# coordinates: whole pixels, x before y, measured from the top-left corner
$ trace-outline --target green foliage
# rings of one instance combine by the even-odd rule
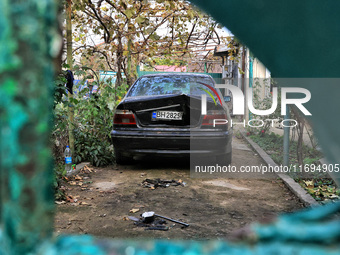
[[[309,164],[314,164],[316,161],[317,163],[320,158],[316,157],[317,158],[311,158],[307,157],[303,159],[303,163],[306,164],[311,165]]]
[[[54,107],[55,109],[56,105],[62,101],[62,97],[65,95],[67,95],[65,84],[67,81],[65,77],[65,73],[64,72],[60,74],[59,74],[55,80],[54,85],[55,83],[54,90]]]
[[[144,68],[145,71],[154,71],[154,70],[153,66],[156,65],[177,66],[187,66],[188,62],[184,60],[179,59],[171,58],[171,55],[166,55],[162,58],[154,58],[149,60],[149,61]]]
[[[105,66],[105,70],[114,70],[119,73],[124,72],[130,86],[136,77],[134,71],[137,65],[142,63],[154,65],[154,58],[163,58],[175,60],[178,64],[184,63],[187,57],[201,59],[200,53],[196,49],[205,49],[210,43],[226,44],[229,40],[222,35],[221,26],[214,20],[191,5],[189,1],[174,1],[170,0],[152,1],[119,0],[115,1],[106,0],[94,2],[88,1],[74,0],[72,6],[73,10],[73,31],[74,41],[84,46],[77,48],[74,54],[81,54],[82,64],[92,66],[96,71]],[[104,43],[96,46],[87,44],[91,39],[91,33],[95,37],[102,38]],[[122,77],[117,76],[117,83],[121,84]],[[164,33],[164,26],[169,29],[168,33]],[[97,41],[93,37],[91,41]]]
[[[263,136],[268,132],[273,124],[272,121],[265,121],[268,119],[272,119],[278,121],[276,122],[282,121],[281,110],[281,106],[279,102],[281,101],[281,95],[278,90],[278,104],[276,110],[272,114],[268,115],[256,115],[251,114],[253,120],[251,125],[256,126],[260,126],[263,121],[264,125],[260,127],[247,127],[247,131],[251,134],[257,134]],[[253,88],[253,105],[255,109],[260,110],[266,110],[271,108],[272,104],[272,96],[268,95],[262,96],[261,93],[261,88],[267,89],[271,85],[276,85],[275,80],[270,78],[268,79],[263,79],[255,78]]]
[[[65,200],[66,196],[66,194],[65,190],[62,185],[63,179],[66,175],[65,165],[64,167],[64,165],[59,163],[60,164],[56,164],[54,174],[54,178],[53,182],[55,193],[55,199],[58,200]]]
[[[64,151],[66,147],[68,144],[68,123],[67,106],[62,102],[56,104],[54,111],[54,127],[53,127],[51,136],[52,148],[55,162],[58,163],[63,163],[64,161]]]
[[[315,178],[317,179],[304,180],[300,180],[299,183],[302,187],[306,189],[308,193],[314,197],[317,201],[338,200],[340,199],[339,194],[340,196],[340,189],[336,188],[336,184],[335,183],[332,179],[326,178]]]
[[[110,164],[113,162],[113,152],[110,146],[110,133],[112,129],[114,110],[122,96],[126,93],[127,85],[122,85],[116,89],[112,83],[105,84],[101,82],[97,93],[90,95],[87,99],[82,99],[89,93],[89,89],[84,89],[75,100],[75,119],[74,128],[75,134],[75,145],[74,160],[76,164],[83,161],[90,161],[93,166],[102,166]],[[119,100],[115,100],[116,97]]]
[[[290,175],[310,194],[318,201],[336,200],[339,199],[340,190],[336,188],[336,185],[333,180],[323,173],[318,171],[310,171],[308,179],[302,175],[304,174],[292,172],[288,174]],[[282,152],[283,136],[278,135],[272,132],[271,134],[266,134],[262,136],[256,135],[251,135],[250,138],[266,151],[277,164],[282,165],[283,163],[283,156]],[[303,161],[304,164],[309,166],[313,165],[317,168],[319,165],[319,161],[322,156],[320,152],[313,148],[308,147],[303,144],[303,151],[306,156]],[[297,142],[293,141],[290,141],[290,152],[289,150],[290,158],[290,162],[293,166],[298,167],[299,165],[296,155]],[[292,166],[292,170],[294,169]]]
[[[73,96],[75,97],[69,102],[67,97],[63,97],[61,101],[55,106],[55,124],[52,137],[54,144],[53,150],[56,161],[60,163],[63,162],[63,153],[68,142],[68,124],[74,125],[75,149],[73,153],[73,162],[77,164],[81,162],[88,161],[95,166],[104,166],[113,163],[114,159],[111,143],[110,133],[112,129],[113,123],[114,110],[121,99],[126,93],[128,87],[125,83],[117,88],[110,80],[104,82],[100,82],[97,93],[91,93],[88,87]],[[83,85],[88,77],[86,72],[87,68],[77,67],[74,75],[86,77],[80,81],[80,85]],[[74,113],[74,123],[69,123],[67,112],[69,106],[73,107]],[[91,84],[97,85],[97,81]]]
[[[336,188],[334,181],[322,172],[318,171],[308,171],[309,173],[308,178],[302,174],[293,171],[294,167],[292,167],[292,172],[288,174],[290,175],[317,200],[320,201],[335,200],[339,199],[340,190]],[[282,165],[283,163],[283,156],[282,152],[283,136],[278,135],[272,132],[271,134],[266,134],[262,136],[256,135],[251,135],[250,138],[266,151],[277,164]],[[305,157],[302,163],[308,166],[315,165],[315,169],[320,166],[319,161],[322,156],[321,152],[313,148],[303,145],[303,150]],[[289,150],[290,158],[290,164],[298,168],[299,164],[296,155],[297,142],[293,141],[290,141],[290,146]]]
[[[283,157],[282,150],[283,140],[283,136],[281,136],[272,132],[273,133],[261,135],[256,135],[254,134],[249,137],[255,142],[270,155],[275,162],[280,165],[283,164]],[[303,145],[303,149],[305,156],[304,160],[305,164],[317,164],[322,156],[322,153],[316,150],[305,145]],[[289,153],[290,163],[293,165],[299,165],[297,159],[296,155],[297,141],[290,141]]]
[[[104,138],[107,140],[102,141],[97,138],[97,136],[85,130],[81,130],[77,129],[79,130],[75,130],[75,151],[74,162],[79,163],[83,161],[90,161],[92,165],[97,166],[103,166],[108,165],[113,163],[113,155],[112,146],[110,146],[110,142],[108,137]]]

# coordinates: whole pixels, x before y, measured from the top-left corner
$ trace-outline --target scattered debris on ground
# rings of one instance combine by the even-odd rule
[[[190,172],[184,160],[164,162],[164,160],[155,161],[151,159],[150,163],[143,161],[129,166],[112,166],[104,168],[88,166],[93,173],[77,173],[83,180],[83,185],[70,185],[66,181],[62,184],[67,190],[67,194],[81,202],[85,202],[92,205],[80,205],[76,206],[69,202],[62,202],[58,205],[55,220],[55,231],[57,235],[72,234],[90,234],[97,237],[106,237],[118,239],[171,239],[210,240],[223,239],[230,235],[233,230],[241,228],[253,222],[258,222],[272,215],[296,211],[304,205],[296,198],[280,180],[272,179],[223,179],[228,183],[238,187],[250,188],[251,192],[207,183],[207,179],[190,178]],[[158,214],[189,223],[190,227],[181,229],[181,225],[165,220],[168,224],[160,224],[170,228],[166,231],[143,230],[147,227],[137,227],[131,217],[140,218],[140,214],[147,211],[154,211]],[[141,182],[147,178],[152,179],[159,178],[163,180],[182,180],[188,184],[184,187],[175,186],[153,190],[143,188]],[[249,151],[235,150],[233,157],[233,164],[238,168],[243,165],[262,165],[262,160]],[[135,213],[128,213],[133,207],[141,210]],[[110,186],[100,185],[103,183],[114,183]],[[89,185],[84,182],[93,181]]]
[[[94,173],[96,171],[85,165],[85,167],[84,168],[80,170],[79,174],[72,176],[66,177],[65,175],[62,179],[62,184],[59,189],[59,190],[63,191],[64,194],[65,195],[58,200],[54,202],[59,205],[64,204],[69,204],[74,206],[83,205],[91,206],[92,205],[84,201],[80,201],[80,200],[84,200],[89,198],[83,197],[81,199],[80,195],[71,195],[70,192],[72,192],[74,188],[79,187],[81,188],[81,191],[86,191],[94,189],[90,187],[89,187],[92,183],[90,174]]]
[[[142,185],[144,188],[148,188],[153,190],[159,187],[166,188],[170,186],[184,186],[187,184],[180,179],[178,181],[174,180],[163,180],[159,178],[155,178],[157,179],[145,179],[142,183]]]
[[[131,213],[135,213],[139,211],[139,209],[134,208],[129,211]]]
[[[167,221],[169,221],[182,225],[182,228],[185,228],[189,226],[189,224],[173,219],[164,216],[158,215],[153,212],[145,212],[139,216],[141,217],[139,218],[132,216],[124,217],[123,220],[129,220],[133,221],[136,226],[145,228],[145,230],[156,230],[167,231],[175,226],[177,224],[172,224],[171,226],[167,226]],[[135,209],[133,209],[129,211],[131,212],[129,213],[133,213],[136,211],[131,211]]]

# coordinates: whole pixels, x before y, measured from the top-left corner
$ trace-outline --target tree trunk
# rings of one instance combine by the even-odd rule
[[[304,125],[304,121],[300,119],[298,121],[298,133],[297,150],[297,158],[299,165],[303,165],[303,137]]]
[[[66,30],[67,40],[67,63],[69,67],[69,71],[70,69],[72,72],[73,67],[72,46],[72,24],[71,20],[72,10],[72,2],[71,0],[67,0],[66,9],[66,26],[67,32]],[[68,111],[68,115],[69,123],[68,127],[69,137],[69,145],[72,153],[74,154],[75,150],[74,149],[74,136],[73,132],[74,114],[74,109],[72,104],[71,101],[73,98],[73,96],[69,91],[68,96],[69,100]]]
[[[133,75],[131,65],[132,67],[131,54],[131,46],[132,42],[130,38],[128,40],[128,48],[127,65],[127,74],[126,72],[127,83],[129,87],[132,85]]]
[[[297,147],[296,152],[298,164],[303,166],[303,135],[305,124],[305,120],[299,113],[296,107],[293,107],[291,108],[298,123],[296,127],[297,137]],[[305,176],[304,172],[303,175],[304,176]]]
[[[122,83],[122,76],[121,74],[122,70],[123,54],[123,50],[121,34],[118,34],[117,39],[118,43],[117,54],[117,75],[116,83],[115,85],[117,89]]]

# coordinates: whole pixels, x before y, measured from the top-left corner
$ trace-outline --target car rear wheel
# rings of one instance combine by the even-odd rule
[[[231,164],[232,158],[232,154],[231,152],[229,153],[224,154],[217,156],[216,157],[217,163],[222,166],[222,165],[225,166],[229,166]]]
[[[132,162],[133,158],[134,157],[129,156],[126,156],[122,155],[122,153],[116,150],[114,151],[115,159],[115,160],[117,164],[124,165]]]

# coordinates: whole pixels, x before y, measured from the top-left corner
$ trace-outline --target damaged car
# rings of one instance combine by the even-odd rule
[[[184,156],[213,157],[221,164],[229,165],[231,161],[232,149],[231,150],[232,130],[229,125],[215,125],[215,120],[221,119],[230,120],[229,112],[226,104],[221,102],[221,92],[215,88],[215,82],[211,76],[202,74],[175,73],[145,75],[136,80],[116,109],[114,116],[114,123],[111,135],[116,161],[119,165],[131,162],[134,156],[161,156],[180,157]],[[205,106],[205,112],[201,112]],[[202,100],[204,94],[205,101]],[[206,103],[204,107],[202,101]]]

